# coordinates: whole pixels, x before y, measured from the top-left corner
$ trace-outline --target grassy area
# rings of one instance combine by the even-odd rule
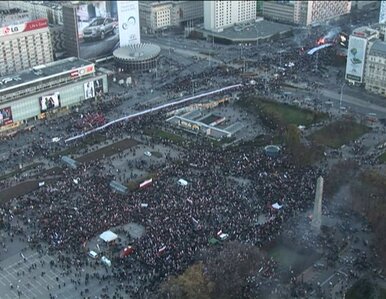
[[[85,138],[82,143],[80,143],[77,145],[67,148],[63,150],[51,153],[49,156],[55,158],[63,156],[68,156],[74,154],[76,154],[80,150],[92,145],[97,144],[103,142],[107,139],[105,135],[97,134],[92,134]]]
[[[364,125],[355,122],[351,120],[341,120],[330,124],[323,128],[318,131],[314,132],[310,137],[315,143],[327,146],[333,148],[338,148],[358,138],[372,129]]]
[[[162,158],[162,153],[161,153],[157,151],[153,151],[151,152],[152,156],[153,156],[157,158]]]
[[[253,148],[265,146],[271,144],[273,137],[269,135],[260,135],[251,140],[246,141],[236,145],[239,148],[245,148],[243,149],[249,148]]]
[[[160,129],[154,128],[148,128],[144,130],[144,134],[152,137],[157,138],[169,140],[173,142],[173,143],[180,144],[185,140],[184,138],[180,136]]]
[[[24,172],[38,167],[44,164],[40,162],[38,163],[34,163],[26,166],[21,169],[18,169],[13,171],[9,173],[3,174],[5,175],[0,176],[0,181],[12,177],[16,175],[18,175]]]
[[[311,110],[300,108],[296,106],[281,103],[272,101],[264,98],[258,97],[250,97],[237,102],[240,106],[253,113],[258,115],[263,121],[265,125],[274,129],[281,126],[285,126],[290,124],[299,125],[303,125],[308,126],[314,123],[317,123],[327,118],[328,114],[313,111]]]
[[[379,161],[382,163],[386,163],[386,152],[383,153],[383,154],[378,157]]]
[[[375,299],[375,289],[373,284],[367,279],[360,279],[347,291],[345,299],[365,299],[363,298],[370,299]]]

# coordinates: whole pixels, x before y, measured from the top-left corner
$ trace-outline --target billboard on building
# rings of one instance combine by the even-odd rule
[[[346,72],[346,79],[354,81],[361,83],[363,78],[364,66],[366,50],[367,41],[366,39],[351,35],[349,41],[349,45],[347,57]]]
[[[103,79],[99,79],[94,81],[94,85],[95,95],[98,95],[103,93]]]
[[[11,25],[0,28],[0,37],[5,36],[7,36],[15,34],[24,32],[31,31],[48,27],[48,20],[44,18],[40,18],[42,19],[38,19],[24,23],[15,25]]]
[[[140,43],[140,38],[139,15],[139,10],[138,1],[117,1],[118,14],[119,34],[120,43],[120,47],[124,47],[129,45],[138,44]]]
[[[12,124],[13,123],[12,112],[11,107],[3,107],[5,108],[0,108],[0,126]]]
[[[55,93],[49,95],[41,96],[39,99],[41,110],[42,113],[45,112],[52,110],[56,108],[60,107],[60,97],[59,92],[55,92]]]
[[[386,23],[386,1],[382,0],[380,6],[379,23],[384,24]]]
[[[85,100],[96,97],[95,96],[95,92],[94,81],[90,81],[84,84],[84,94]]]
[[[76,16],[77,40],[79,48],[79,57],[85,59],[92,59],[105,57],[111,55],[114,50],[121,46],[140,43],[139,10],[138,1],[122,1],[112,0],[110,1],[82,1],[75,5]]]
[[[79,51],[80,58],[87,59],[103,57],[112,54],[113,50],[119,47],[118,23],[117,0],[111,1],[91,1],[78,4],[76,8]]]

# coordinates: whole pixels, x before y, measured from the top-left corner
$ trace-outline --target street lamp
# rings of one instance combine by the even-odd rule
[[[342,106],[343,94],[343,90],[345,86],[345,84],[343,83],[340,90],[340,97],[339,108],[341,112]]]

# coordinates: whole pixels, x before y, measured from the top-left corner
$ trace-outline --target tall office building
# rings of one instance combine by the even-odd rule
[[[264,1],[263,6],[263,16],[269,19],[306,26],[318,23],[322,23],[346,14],[349,14],[351,10],[351,1],[345,0],[341,1]]]
[[[47,19],[39,19],[15,25],[10,25],[0,28],[0,75],[6,75],[39,65],[54,61],[53,60],[53,52],[50,33]]]
[[[240,1],[209,1],[205,0],[204,3],[204,28],[210,31],[219,32],[225,28],[230,27],[236,24],[250,21],[256,19],[256,0],[248,1],[250,0]]]
[[[176,26],[191,25],[195,23],[202,23],[203,17],[203,1],[139,1],[139,10],[141,29],[147,32],[152,33]]]

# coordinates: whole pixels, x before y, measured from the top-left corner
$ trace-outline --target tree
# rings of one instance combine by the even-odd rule
[[[220,251],[213,248],[207,250],[204,254],[204,261],[209,278],[214,282],[214,288],[213,292],[214,298],[230,299],[233,298],[241,298],[245,297],[245,292],[248,285],[248,278],[256,274],[262,263],[262,256],[257,247],[234,241],[226,243],[224,247]]]
[[[161,284],[160,290],[160,294],[163,298],[174,299],[210,299],[214,284],[210,281],[207,278],[204,274],[204,267],[202,261],[190,267],[182,274],[176,277],[174,276],[167,281]]]

